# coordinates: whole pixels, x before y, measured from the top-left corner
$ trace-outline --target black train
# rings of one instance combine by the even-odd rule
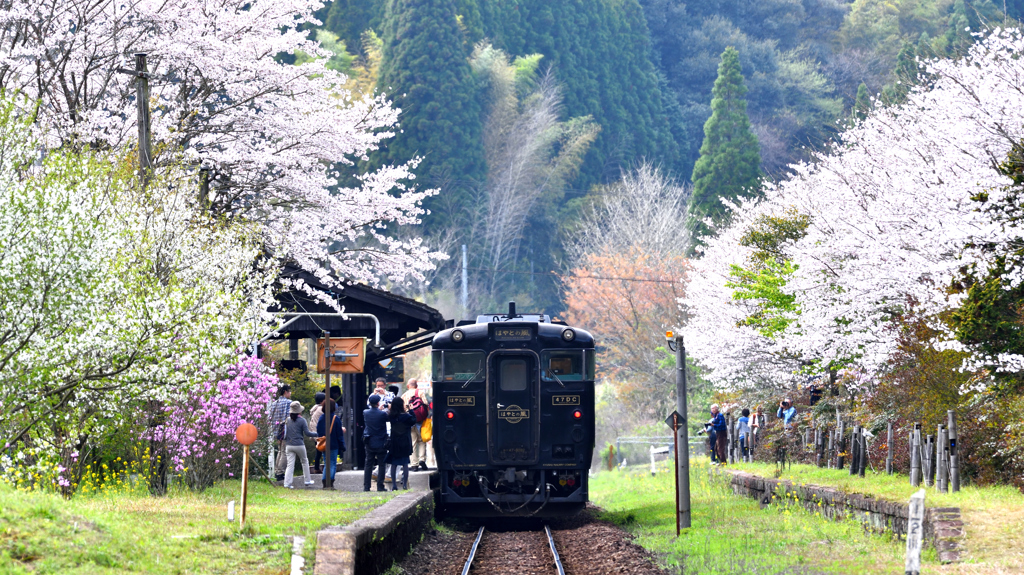
[[[476,322],[461,322],[457,327],[440,332],[433,338],[432,365],[434,398],[433,443],[441,480],[440,503],[443,513],[460,516],[525,516],[546,517],[571,514],[583,509],[588,499],[587,476],[594,446],[594,385],[595,357],[594,340],[590,333],[538,315],[517,315],[513,301],[507,314],[480,316]]]

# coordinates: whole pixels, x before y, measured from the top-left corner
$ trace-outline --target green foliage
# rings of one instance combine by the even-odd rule
[[[857,119],[862,120],[866,118],[870,112],[872,104],[866,84],[862,82],[858,87],[857,94],[854,106],[854,115]]]
[[[744,320],[743,324],[755,327],[764,337],[773,338],[794,322],[799,308],[796,302],[796,295],[785,291],[786,284],[798,267],[788,261],[777,262],[773,257],[764,262],[763,269],[756,271],[747,270],[737,265],[730,265],[730,279],[725,285],[733,290],[733,299],[742,300],[755,300],[761,303],[761,309]]]
[[[366,55],[362,50],[361,35],[367,30],[379,27],[386,2],[385,0],[333,0],[329,5],[329,9],[321,18],[324,23],[324,28],[337,36],[344,45],[356,48],[361,55]]]
[[[561,86],[565,114],[570,117],[591,116],[602,130],[588,153],[575,187],[583,188],[617,178],[620,172],[641,158],[658,163],[670,170],[680,170],[680,143],[676,140],[686,131],[678,129],[678,118],[667,115],[661,80],[650,58],[650,39],[642,9],[636,0],[569,0],[558,2],[543,0],[478,0],[486,34],[495,46],[510,54],[542,54],[545,62],[554,72]]]
[[[426,187],[442,187],[456,198],[466,194],[466,188],[483,179],[485,167],[480,145],[481,131],[480,107],[468,60],[466,40],[457,20],[456,3],[452,0],[390,0],[383,22],[383,53],[378,88],[389,95],[402,113],[400,120],[401,129],[376,158],[380,162],[403,163],[418,157],[424,158],[415,172]],[[440,199],[436,196],[424,203],[431,209],[441,208]]]
[[[735,48],[728,47],[722,55],[718,78],[712,92],[712,114],[704,126],[705,139],[700,151],[701,155],[694,167],[692,179],[694,186],[690,209],[690,225],[696,236],[702,237],[710,232],[703,218],[710,218],[715,223],[724,222],[726,211],[720,200],[735,200],[741,197],[749,197],[759,193],[760,183],[758,140],[751,130],[744,97],[747,93],[739,63],[739,54]]]

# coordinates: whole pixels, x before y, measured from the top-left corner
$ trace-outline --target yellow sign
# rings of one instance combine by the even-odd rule
[[[557,406],[569,406],[580,405],[580,395],[553,395],[552,398],[552,405]]]
[[[451,407],[475,406],[475,396],[449,396],[447,400],[447,405]]]
[[[525,419],[529,419],[530,415],[530,410],[521,408],[517,405],[510,405],[507,409],[498,409],[498,418],[506,421],[511,424],[516,424]]]

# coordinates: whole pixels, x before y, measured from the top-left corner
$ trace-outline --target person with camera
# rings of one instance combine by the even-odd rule
[[[715,434],[714,450],[717,456],[719,465],[725,465],[727,462],[727,424],[724,416],[720,411],[719,404],[712,404],[710,408],[712,416],[710,423]]]
[[[783,419],[784,429],[788,431],[791,427],[796,414],[796,409],[788,398],[786,398],[780,402],[778,411],[777,412],[777,417]]]

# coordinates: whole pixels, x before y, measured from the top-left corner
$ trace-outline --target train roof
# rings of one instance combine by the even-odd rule
[[[561,323],[531,321],[526,318],[517,318],[510,320],[502,318],[501,320],[460,325],[454,328],[444,330],[435,335],[432,342],[432,346],[447,349],[479,349],[491,336],[491,326],[512,328],[523,327],[530,327],[537,338],[530,339],[540,343],[543,347],[552,348],[579,349],[594,347],[594,337],[587,331]],[[457,343],[451,336],[456,331],[461,331],[464,335],[463,339]],[[563,334],[566,330],[571,330],[573,334],[571,341],[564,339]]]

